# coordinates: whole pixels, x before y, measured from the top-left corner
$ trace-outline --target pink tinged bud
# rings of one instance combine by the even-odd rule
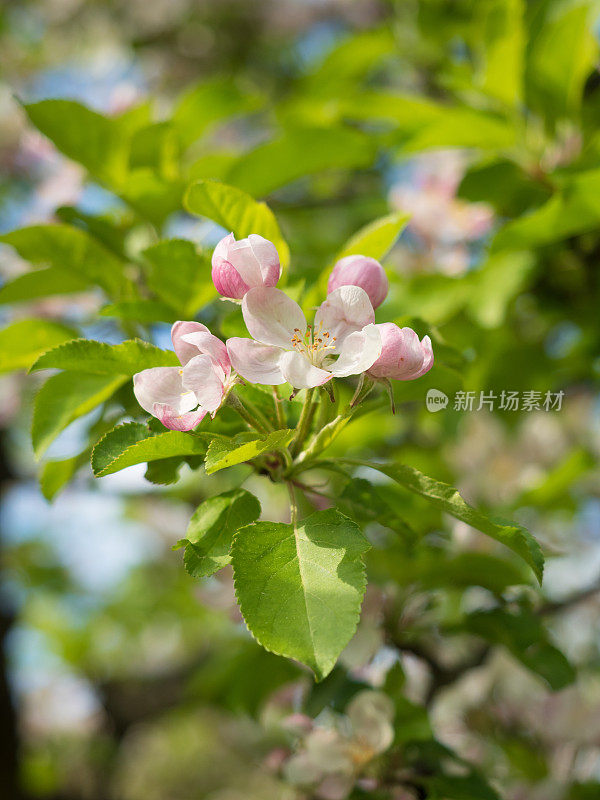
[[[271,242],[257,234],[251,234],[246,238],[237,241],[231,232],[217,244],[212,256],[212,278],[216,289],[222,296],[241,300],[250,289],[260,287],[274,287],[279,280],[281,269],[277,249]]]
[[[373,377],[400,380],[412,380],[420,377],[430,370],[433,365],[434,359],[430,338],[426,336],[420,341],[415,331],[408,327],[400,328],[393,323],[384,323],[376,326],[380,333],[382,344],[382,352],[378,359],[367,372]]]
[[[350,255],[339,260],[335,265],[328,281],[328,295],[340,286],[353,285],[361,287],[368,295],[373,308],[377,308],[386,298],[389,287],[388,279],[384,270],[380,263],[372,258],[359,255]]]

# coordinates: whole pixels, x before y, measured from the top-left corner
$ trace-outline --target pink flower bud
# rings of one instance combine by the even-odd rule
[[[377,308],[386,298],[389,286],[388,279],[383,268],[379,262],[372,258],[359,255],[350,255],[339,260],[335,265],[328,281],[328,294],[343,285],[355,285],[361,287],[368,295],[373,308]]]
[[[376,326],[380,333],[382,344],[382,352],[378,359],[368,371],[372,377],[402,380],[412,380],[420,377],[430,370],[433,365],[434,359],[430,338],[426,336],[420,341],[415,331],[408,327],[400,328],[393,323],[383,323]]]
[[[235,299],[242,299],[251,288],[275,286],[279,280],[281,269],[277,249],[271,242],[257,234],[251,234],[246,238],[237,241],[231,232],[217,244],[212,257],[212,278],[217,291],[223,296]]]

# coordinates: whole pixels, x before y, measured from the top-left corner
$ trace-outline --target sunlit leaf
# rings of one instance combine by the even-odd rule
[[[46,265],[62,272],[67,272],[84,283],[95,284],[103,288],[112,296],[119,296],[127,287],[128,281],[124,273],[125,264],[112,253],[86,232],[69,225],[50,224],[26,227],[0,236],[0,241],[13,246],[22,258],[34,264]]]
[[[286,448],[295,435],[295,430],[286,430],[275,431],[265,436],[259,436],[249,433],[243,433],[229,440],[221,439],[215,439],[209,446],[206,458],[205,467],[207,474],[211,474],[219,470],[254,459],[260,455]]]
[[[208,443],[213,435],[202,433],[193,434],[176,431],[167,431],[163,433],[154,433],[147,426],[137,423],[128,423],[116,427],[102,438],[94,447],[91,460],[94,476],[99,477],[111,474],[133,465],[176,456],[185,456],[204,455]]]
[[[198,181],[190,186],[185,197],[184,204],[190,213],[206,217],[214,221],[228,231],[232,231],[238,239],[256,233],[273,242],[278,250],[281,262],[285,267],[289,262],[289,249],[282,235],[274,215],[264,202],[258,202],[240,189],[215,181]]]
[[[227,176],[228,182],[255,196],[265,197],[275,190],[299,178],[315,173],[332,170],[367,167],[373,162],[375,154],[374,142],[364,134],[352,128],[321,128],[293,129],[285,132],[283,136],[260,146],[241,157],[232,167]]]
[[[179,366],[179,362],[174,352],[169,350],[162,350],[151,344],[140,340],[129,340],[117,345],[85,339],[74,339],[45,352],[31,367],[32,371],[51,368],[109,375],[132,375],[145,369],[161,366]]]
[[[261,512],[260,503],[251,493],[242,489],[235,489],[210,498],[201,503],[192,516],[184,539],[180,540],[178,546],[185,546],[184,564],[188,573],[194,577],[209,576],[231,562],[230,552],[234,535],[237,530],[257,520]]]
[[[0,304],[4,304],[24,302],[44,297],[67,294],[84,291],[90,285],[86,280],[76,275],[53,267],[27,272],[4,284],[0,289]]]
[[[60,432],[74,420],[86,414],[112,396],[116,390],[128,380],[127,375],[101,375],[86,373],[63,372],[49,378],[36,395],[32,425],[32,442],[35,454],[39,458]]]
[[[357,462],[369,466],[386,475],[408,490],[423,497],[445,512],[486,534],[515,552],[530,566],[541,585],[543,574],[544,558],[539,544],[526,528],[516,523],[496,521],[467,504],[454,487],[429,477],[411,466],[399,464],[384,464],[365,462]]]
[[[275,653],[296,659],[309,666],[320,681],[328,674],[356,629],[366,580],[362,556],[370,546],[358,526],[335,510],[319,511],[295,524],[260,522],[242,529],[236,534],[231,552],[236,592],[242,613],[250,631],[260,644]]]
[[[28,369],[41,354],[60,343],[70,339],[78,332],[64,325],[44,319],[26,319],[17,321],[0,331],[0,372],[4,372],[21,369]]]
[[[162,241],[145,250],[147,284],[158,297],[180,313],[183,318],[194,317],[198,309],[217,296],[211,277],[211,264],[207,254],[199,252],[192,242],[180,239],[172,239]]]

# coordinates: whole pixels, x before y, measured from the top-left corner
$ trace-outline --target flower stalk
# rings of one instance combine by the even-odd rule
[[[257,411],[254,406],[252,411],[244,405],[241,401],[235,394],[231,393],[227,397],[226,403],[236,411],[248,425],[260,433],[265,434],[269,433],[272,428],[267,427],[260,419],[262,416],[259,411],[259,417],[252,413]]]
[[[305,398],[298,425],[298,431],[296,436],[292,445],[292,454],[297,455],[302,449],[305,440],[310,429],[315,409],[315,404],[313,404],[314,388],[306,390]]]

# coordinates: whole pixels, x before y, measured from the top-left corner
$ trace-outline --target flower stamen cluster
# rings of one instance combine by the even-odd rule
[[[303,336],[299,335],[303,332],[298,328],[294,328],[294,335],[291,339],[292,346],[297,351],[307,356],[315,366],[320,366],[324,359],[329,353],[329,351],[335,351],[337,337],[331,335],[328,330],[324,330],[322,321],[314,332],[312,326],[308,325],[306,331]]]

